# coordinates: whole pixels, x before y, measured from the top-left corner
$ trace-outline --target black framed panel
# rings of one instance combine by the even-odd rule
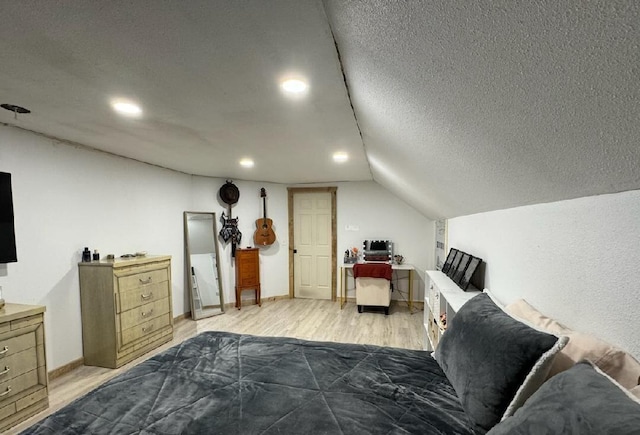
[[[457,267],[452,276],[452,280],[456,283],[459,284],[462,278],[471,258],[470,254],[464,253],[463,254],[459,263]]]
[[[456,270],[464,254],[462,251],[457,251],[450,268],[447,272],[447,276],[452,277]]]
[[[477,268],[478,268],[482,261],[480,258],[475,257],[471,257],[468,265],[459,283],[460,288],[466,291],[469,286],[475,272]]]
[[[443,263],[442,272],[446,274],[447,274],[450,269],[453,262],[455,256],[458,251],[457,249],[453,248],[451,248],[446,259],[444,265]]]

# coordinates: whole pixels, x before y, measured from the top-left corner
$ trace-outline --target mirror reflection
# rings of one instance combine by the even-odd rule
[[[224,312],[224,305],[218,260],[218,247],[215,235],[217,234],[216,223],[216,214],[211,212],[192,212],[184,211],[184,220],[186,259],[188,288],[190,289],[191,311],[194,320],[216,315]]]

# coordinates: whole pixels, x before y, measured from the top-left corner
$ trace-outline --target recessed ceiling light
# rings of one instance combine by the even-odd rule
[[[333,155],[333,160],[338,163],[343,163],[347,161],[348,159],[348,154],[345,152],[335,152]]]
[[[308,85],[305,81],[298,79],[288,79],[281,82],[281,88],[287,93],[295,95],[299,95],[305,93],[308,89]]]
[[[246,158],[242,158],[239,163],[242,167],[249,168],[253,167],[254,166],[254,162],[252,159]]]
[[[137,104],[127,100],[118,99],[112,101],[111,104],[113,110],[125,116],[133,117],[137,117],[141,115],[142,111],[141,107]]]

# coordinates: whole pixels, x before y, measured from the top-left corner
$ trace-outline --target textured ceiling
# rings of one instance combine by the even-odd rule
[[[372,179],[346,89],[338,57],[322,3],[296,0],[190,1],[55,1],[3,1],[0,12],[0,102],[28,107],[34,113],[18,117],[21,127],[121,155],[192,174],[286,183],[317,182]],[[285,98],[278,87],[281,78],[291,73],[306,77],[311,87],[306,99]],[[120,96],[140,101],[145,113],[140,120],[123,119],[111,111],[109,99]],[[331,159],[335,151],[349,152],[351,160],[338,166]],[[256,166],[248,171],[237,164],[242,157],[252,157]],[[0,122],[15,123],[11,112],[0,111]]]
[[[450,217],[509,207],[640,188],[640,2],[628,1],[559,2],[555,1],[474,1],[458,0],[400,1],[369,0],[365,1],[327,1],[327,12],[338,42],[355,111],[375,180],[406,199],[428,216]]]
[[[559,2],[555,1],[377,0],[268,0],[163,2],[159,1],[40,1],[3,1],[0,16],[0,103],[20,104],[34,111],[15,120],[10,112],[0,113],[1,122],[187,173],[291,184],[373,179],[431,218],[450,217],[523,205],[640,188],[640,1]],[[278,79],[291,71],[308,77],[311,88],[307,99],[285,99],[278,89]],[[144,118],[125,120],[112,113],[107,102],[116,95],[137,99],[145,109]],[[334,150],[350,153],[350,162],[338,166],[330,160]],[[241,157],[252,157],[257,165],[249,171],[238,166]]]

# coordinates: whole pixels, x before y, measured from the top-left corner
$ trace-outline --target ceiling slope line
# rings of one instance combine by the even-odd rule
[[[343,63],[339,47],[332,27],[326,11],[326,7],[323,1],[323,7],[325,12],[325,16],[327,20],[327,24],[333,40],[343,81],[347,95],[347,97],[361,141],[371,178],[375,181],[369,158],[361,129],[352,100],[349,86],[347,81]]]

